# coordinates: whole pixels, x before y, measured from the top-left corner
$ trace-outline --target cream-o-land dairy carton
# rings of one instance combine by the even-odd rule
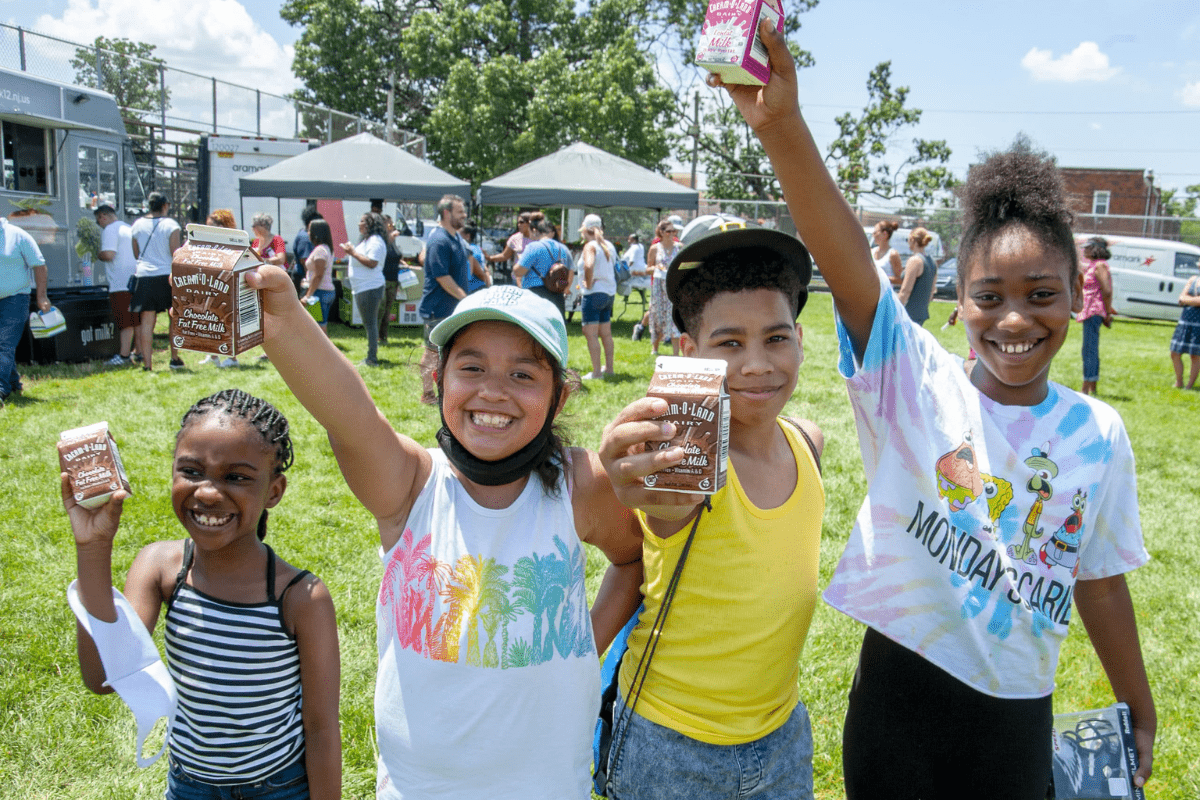
[[[665,491],[711,494],[724,487],[728,454],[730,411],[725,378],[727,365],[724,360],[662,356],[657,359],[647,396],[661,398],[668,403],[668,411],[657,419],[674,423],[675,436],[668,442],[646,443],[647,451],[681,445],[685,452],[684,462],[644,477],[644,485],[648,488]]]
[[[245,285],[245,273],[264,263],[251,247],[249,235],[244,231],[189,223],[187,227],[187,241],[174,253],[171,269],[172,310],[170,332],[172,342],[177,348],[229,356],[235,356],[263,342],[261,293]]]
[[[106,421],[62,432],[57,446],[61,471],[67,473],[71,491],[76,503],[89,509],[103,504],[119,489],[124,489],[128,494],[132,492],[114,440],[109,431]]]
[[[783,31],[783,18],[781,0],[710,0],[694,58],[697,65],[717,75],[727,84],[766,85],[770,76],[767,52],[758,34],[759,21],[765,20],[779,31]]]

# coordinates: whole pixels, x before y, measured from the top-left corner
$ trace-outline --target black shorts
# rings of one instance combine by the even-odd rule
[[[972,688],[908,649],[868,627],[851,689],[843,734],[843,766],[847,800],[1044,800],[1050,783],[1052,696],[1030,699],[995,698]]]
[[[133,284],[130,306],[130,313],[140,313],[146,311],[160,312],[168,310],[171,306],[171,298],[170,279],[168,275],[135,277]]]

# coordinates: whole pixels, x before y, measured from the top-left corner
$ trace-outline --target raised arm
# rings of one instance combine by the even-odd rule
[[[386,550],[399,538],[404,520],[431,469],[431,460],[424,448],[408,437],[398,434],[376,406],[357,370],[322,331],[312,316],[301,306],[289,276],[280,267],[264,266],[247,275],[250,287],[263,290],[264,321],[264,351],[295,396],[326,431],[343,476],[354,495],[379,521],[381,540]]]
[[[765,87],[740,85],[726,87],[740,112],[760,140],[770,160],[799,233],[828,284],[857,354],[862,354],[870,333],[879,296],[879,280],[862,227],[829,173],[799,110],[795,64],[783,36],[764,21],[758,30],[768,52],[773,73]],[[709,85],[722,85],[717,76],[709,76]]]

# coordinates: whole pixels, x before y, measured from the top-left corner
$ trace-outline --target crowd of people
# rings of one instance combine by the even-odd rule
[[[828,173],[799,109],[794,62],[782,36],[765,24],[760,31],[774,70],[766,87],[725,86],[773,165],[802,238],[761,227],[711,231],[682,247],[675,220],[662,220],[647,254],[651,339],[691,358],[723,359],[730,400],[727,482],[711,495],[655,491],[652,475],[695,458],[663,420],[667,401],[645,396],[616,413],[595,452],[566,445],[560,419],[573,393],[561,287],[575,264],[545,217],[532,213],[505,246],[519,284],[468,289],[475,254],[460,233],[467,225],[462,198],[444,197],[424,254],[425,392],[441,418],[436,447],[423,447],[381,414],[360,373],[301,302],[294,275],[268,264],[247,277],[263,294],[264,350],[296,399],[325,430],[347,488],[375,518],[383,575],[375,601],[378,655],[375,702],[378,798],[588,798],[593,788],[614,800],[731,796],[812,799],[814,740],[798,671],[818,596],[824,435],[813,421],[780,416],[800,383],[804,352],[801,321],[816,259],[838,309],[836,366],[847,384],[868,490],[823,600],[866,627],[843,725],[842,769],[848,799],[942,797],[1043,800],[1051,777],[1051,692],[1074,601],[1117,699],[1130,705],[1141,787],[1151,775],[1157,722],[1125,574],[1146,562],[1130,439],[1112,407],[1049,381],[1049,369],[1082,305],[1084,281],[1054,160],[1020,143],[975,167],[963,190],[967,215],[959,257],[960,318],[976,357],[969,363],[945,350],[904,303],[925,290],[918,275],[892,289],[891,256],[880,241],[871,253],[857,219]],[[266,543],[268,512],[282,501],[294,455],[287,420],[269,402],[232,389],[201,400],[183,416],[171,462],[171,501],[186,539],[151,543],[136,556],[121,594],[112,585],[112,553],[126,492],[92,509],[76,503],[64,472],[61,493],[75,538],[79,580],[70,588],[85,684],[95,692],[118,691],[139,718],[168,715],[168,797],[336,798],[341,792],[337,629],[331,595],[319,578],[280,559]],[[582,222],[583,326],[594,379],[612,373],[611,310],[617,252],[597,214]],[[347,252],[373,361],[389,229],[379,212],[367,212]],[[302,293],[319,301],[329,257],[326,227],[310,219]],[[595,545],[611,563],[589,610],[583,543]],[[166,672],[150,635],[165,607]],[[602,687],[599,656],[612,642],[611,687]],[[929,271],[915,231],[910,269]],[[1198,280],[1184,290],[1200,308]],[[238,657],[252,640],[257,660]]]

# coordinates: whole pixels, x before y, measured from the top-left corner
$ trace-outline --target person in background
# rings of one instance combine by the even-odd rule
[[[318,300],[321,310],[320,328],[328,335],[328,323],[336,294],[332,280],[333,266],[332,249],[333,245],[330,225],[322,218],[316,218],[309,225],[309,235],[313,248],[305,262],[306,276],[304,280],[305,293],[301,299],[307,304],[313,296]]]
[[[1178,299],[1179,304],[1183,307],[1180,318],[1170,344],[1171,357],[1175,375],[1175,388],[1194,389],[1197,379],[1200,374],[1200,276],[1193,275],[1186,283]],[[1186,387],[1183,381],[1183,369],[1182,356],[1185,352],[1190,358],[1190,372]]]
[[[458,233],[465,226],[466,218],[465,204],[462,198],[448,193],[435,206],[439,224],[430,234],[427,240],[422,263],[425,269],[423,293],[418,310],[424,324],[423,333],[425,348],[421,361],[422,402],[430,405],[438,403],[434,388],[434,372],[437,365],[438,349],[428,338],[434,327],[453,312],[459,301],[465,297],[470,269],[467,251]]]
[[[518,214],[517,229],[508,239],[503,250],[498,253],[487,256],[487,260],[491,263],[501,263],[511,260],[518,261],[525,248],[537,238],[533,229],[533,212],[525,211]]]
[[[538,211],[533,217],[532,222],[534,230],[540,238],[528,246],[522,254],[519,263],[513,270],[513,275],[518,281],[518,285],[553,303],[565,317],[565,295],[547,290],[543,280],[555,263],[562,263],[572,271],[567,285],[574,281],[574,262],[568,249],[558,240],[556,226]]]
[[[902,281],[898,294],[899,299],[913,321],[923,326],[929,315],[929,307],[936,284],[936,266],[933,261],[924,251],[926,246],[932,241],[932,237],[925,228],[919,227],[912,230],[907,240],[913,254],[905,264]]]
[[[1083,256],[1087,263],[1083,270],[1084,282],[1083,309],[1076,317],[1077,321],[1083,324],[1082,359],[1083,365],[1083,380],[1081,392],[1086,395],[1096,396],[1100,367],[1099,348],[1100,326],[1111,328],[1114,312],[1112,306],[1112,284],[1107,259],[1112,257],[1105,239],[1097,236],[1088,240],[1083,249]]]
[[[15,365],[16,348],[28,323],[30,311],[29,307],[30,281],[32,276],[39,312],[48,312],[52,307],[47,295],[48,274],[45,260],[33,237],[26,231],[0,216],[0,408],[11,393],[22,390],[21,380]]]
[[[384,199],[370,199],[370,212],[383,215],[383,211]]]
[[[672,307],[666,291],[665,279],[668,267],[680,250],[678,238],[679,228],[669,217],[658,224],[656,231],[659,241],[651,245],[647,259],[647,265],[652,277],[651,300],[649,315],[653,355],[658,355],[660,343],[665,340],[671,341],[674,356],[679,354],[678,334],[672,316]]]
[[[272,234],[271,230],[274,220],[270,215],[260,211],[252,216],[252,232],[256,238],[252,243],[253,248],[257,251],[266,263],[278,266],[284,266],[286,262],[286,242],[281,236]]]
[[[474,221],[469,219],[460,233],[469,252],[470,272],[467,287],[467,293],[471,294],[487,286],[491,286],[493,281],[491,272],[488,266],[489,261],[476,241],[478,233],[478,228]]]
[[[648,270],[646,265],[645,248],[640,242],[640,237],[638,233],[631,233],[628,238],[628,247],[624,254],[624,259],[629,266],[631,278],[629,284],[630,290],[638,292],[642,305],[646,309],[642,319],[635,323],[632,334],[632,339],[636,341],[640,340],[648,323],[648,300],[647,296],[651,284]]]
[[[876,266],[888,279],[893,286],[899,286],[902,280],[903,266],[898,251],[890,246],[891,237],[899,227],[899,222],[884,220],[875,225],[872,236],[872,257]]]
[[[382,269],[388,247],[384,219],[380,213],[369,212],[360,219],[358,227],[361,238],[357,245],[346,242],[340,246],[348,255],[348,277],[352,286],[354,302],[358,309],[367,338],[368,345],[366,357],[359,364],[363,366],[373,367],[378,365],[378,315],[383,296],[385,282]]]
[[[310,239],[308,228],[312,221],[316,219],[323,219],[315,204],[309,203],[300,214],[302,225],[293,240],[291,250],[295,261],[292,273],[293,282],[296,286],[298,294],[302,292],[300,285],[306,274],[306,269],[305,265],[309,256],[312,252],[314,246]]]
[[[616,247],[604,238],[602,219],[598,215],[589,214],[584,217],[579,233],[584,243],[582,253],[582,329],[586,339],[592,367],[591,372],[581,377],[586,380],[599,379],[612,376],[614,372],[613,358],[614,350],[611,329],[611,315],[616,292],[615,263],[617,252]],[[601,353],[603,349],[604,369],[601,371]]]
[[[231,229],[236,229],[236,223],[231,209],[214,209],[206,219],[206,225]],[[219,367],[226,368],[238,366],[238,360],[234,357],[221,358],[216,354],[208,354],[197,363],[201,365],[212,363]]]
[[[401,264],[401,255],[395,243],[400,234],[389,215],[383,215],[386,247],[383,267],[384,289],[379,309],[378,330],[380,344],[386,344],[388,340],[388,329],[398,310],[397,305],[398,275]]]
[[[181,229],[178,223],[169,216],[170,204],[165,194],[155,191],[148,196],[149,214],[135,221],[131,229],[132,244],[136,261],[135,278],[131,292],[130,311],[141,318],[136,335],[137,349],[143,359],[143,370],[152,371],[153,335],[158,313],[171,308],[170,267],[173,254],[181,245]],[[169,342],[170,361],[169,366],[173,371],[185,368],[174,344]]]
[[[131,227],[119,218],[114,207],[103,203],[95,209],[94,214],[97,223],[101,230],[101,248],[97,258],[104,263],[109,289],[109,300],[114,322],[119,331],[119,353],[113,356],[108,363],[114,366],[132,365],[131,352],[134,334],[139,324],[139,317],[129,311],[131,295],[128,286],[136,271],[136,259],[133,254]]]

